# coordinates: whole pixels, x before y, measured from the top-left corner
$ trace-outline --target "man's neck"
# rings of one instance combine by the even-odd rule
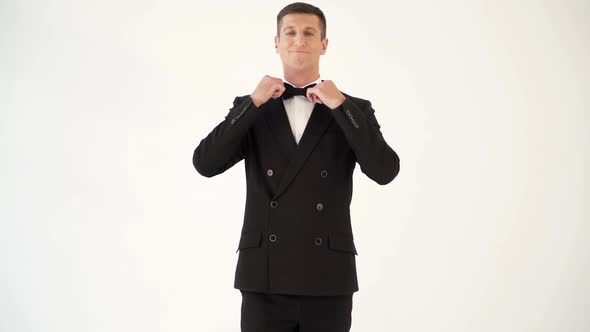
[[[304,73],[290,73],[286,71],[284,73],[284,79],[293,84],[297,87],[303,87],[312,82],[316,80],[320,77],[319,72],[316,71]]]

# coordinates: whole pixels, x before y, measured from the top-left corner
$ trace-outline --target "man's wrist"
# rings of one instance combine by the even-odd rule
[[[342,106],[342,105],[346,100],[347,99],[346,96],[342,95],[342,96],[338,103],[336,107],[330,109],[335,110]]]
[[[261,102],[255,97],[252,96],[254,95],[250,95],[250,100],[251,98],[252,102],[256,108],[259,108],[262,103],[263,102]]]

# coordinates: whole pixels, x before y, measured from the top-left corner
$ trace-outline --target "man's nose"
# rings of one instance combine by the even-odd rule
[[[300,35],[299,35],[295,37],[295,44],[298,45],[303,45],[305,42],[304,36]]]

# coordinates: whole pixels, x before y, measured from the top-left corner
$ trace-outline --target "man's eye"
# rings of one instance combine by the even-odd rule
[[[314,34],[310,32],[305,32],[305,35],[309,36],[313,36]],[[295,35],[295,33],[293,32],[287,32],[286,35]]]

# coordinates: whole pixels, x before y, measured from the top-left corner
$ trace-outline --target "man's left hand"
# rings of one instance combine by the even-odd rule
[[[307,89],[306,97],[312,102],[324,104],[328,107],[333,110],[340,106],[344,102],[346,98],[339,90],[333,82],[329,80],[325,80],[314,86]]]

